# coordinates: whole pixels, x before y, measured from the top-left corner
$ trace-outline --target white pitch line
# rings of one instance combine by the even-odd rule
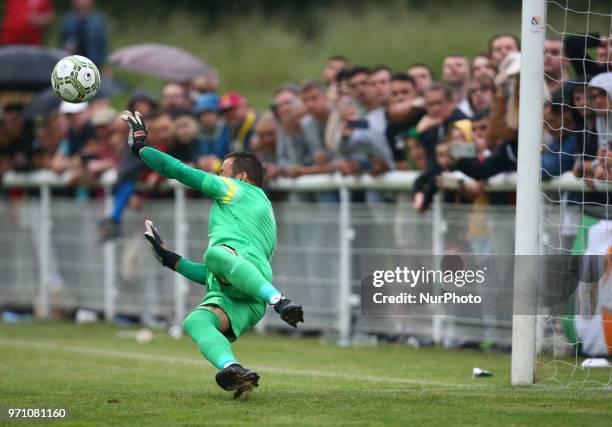
[[[16,339],[0,338],[0,344],[20,348],[27,348],[36,350],[57,351],[94,356],[101,356],[146,361],[173,363],[207,367],[203,360],[183,357],[146,354],[138,352],[123,351],[89,347],[66,345],[55,342],[38,342]],[[440,381],[436,381],[378,376],[356,375],[313,370],[291,369],[262,366],[255,366],[254,370],[264,373],[336,379],[342,379],[356,381],[391,383],[413,385],[421,385],[454,388],[478,388],[495,387],[495,385],[485,384],[459,384]]]

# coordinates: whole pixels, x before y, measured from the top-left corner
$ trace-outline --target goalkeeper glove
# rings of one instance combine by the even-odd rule
[[[128,139],[128,144],[131,150],[136,156],[140,157],[139,151],[146,146],[147,129],[141,114],[137,110],[134,114],[129,111],[125,111],[121,116],[122,119],[128,123],[130,129]]]
[[[169,251],[159,235],[151,220],[146,220],[145,223],[146,230],[144,234],[146,239],[148,240],[151,245],[153,254],[158,261],[164,266],[176,271],[176,266],[182,257],[174,252]]]

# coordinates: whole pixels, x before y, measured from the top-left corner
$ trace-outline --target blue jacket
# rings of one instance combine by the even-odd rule
[[[562,140],[555,140],[544,146],[542,153],[542,169],[542,180],[545,181],[552,179],[554,177],[558,177],[564,173],[572,170],[576,157],[577,142],[575,136],[566,131]]]
[[[108,42],[107,38],[105,18],[99,13],[93,11],[83,17],[75,12],[68,13],[63,17],[60,35],[60,44],[61,48],[72,51],[76,54],[87,57],[93,61],[96,65],[100,66],[104,64],[106,59]]]
[[[220,121],[217,124],[215,131],[213,135],[206,135],[202,133],[198,136],[199,141],[198,156],[215,155],[217,158],[222,159],[228,154],[230,146],[230,131],[226,124]]]

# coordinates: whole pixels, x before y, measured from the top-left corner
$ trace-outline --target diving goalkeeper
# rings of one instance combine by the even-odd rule
[[[207,293],[201,302],[184,320],[183,329],[195,341],[204,357],[217,368],[216,381],[223,389],[234,392],[235,398],[258,386],[259,375],[239,364],[233,355],[230,343],[252,327],[263,317],[267,304],[271,304],[284,321],[295,327],[303,320],[302,307],[285,298],[271,283],[272,273],[269,261],[276,244],[276,226],[271,203],[261,188],[263,179],[263,166],[253,154],[246,152],[235,152],[227,155],[217,176],[189,167],[173,157],[146,145],[146,126],[139,112],[125,112],[122,117],[130,126],[128,143],[132,152],[143,160],[146,165],[165,177],[175,179],[215,200],[210,212],[208,233],[209,243],[203,259],[204,263],[196,263],[168,250],[151,221],[145,221],[145,236],[152,246],[154,255],[165,266],[206,287]]]

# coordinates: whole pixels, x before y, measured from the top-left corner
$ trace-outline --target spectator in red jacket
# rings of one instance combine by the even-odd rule
[[[0,44],[18,44],[43,45],[43,31],[46,26],[50,24],[54,17],[53,8],[50,0],[6,0],[3,20],[0,29]]]

